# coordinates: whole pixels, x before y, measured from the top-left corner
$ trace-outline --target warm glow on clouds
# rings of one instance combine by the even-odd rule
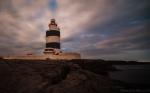
[[[1,31],[0,38],[0,45],[1,55],[18,54],[34,53],[37,54],[42,53],[43,49],[45,46],[45,32],[48,28],[49,21],[51,18],[55,18],[61,30],[61,34],[62,50],[69,51],[76,51],[81,53],[84,58],[102,58],[115,59],[119,56],[120,59],[129,60],[129,59],[136,60],[140,60],[144,61],[146,60],[150,60],[150,57],[148,56],[150,47],[149,28],[148,24],[150,21],[148,10],[149,8],[149,0],[141,0],[143,1],[137,0],[136,2],[131,0],[114,0],[116,1],[110,0],[0,0],[0,33]],[[127,59],[129,54],[132,58]],[[142,58],[137,58],[136,56],[140,56]]]

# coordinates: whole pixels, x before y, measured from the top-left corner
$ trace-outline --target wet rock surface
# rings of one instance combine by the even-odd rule
[[[15,60],[1,60],[0,63],[0,93],[111,93],[111,81],[108,77],[101,75],[96,74],[87,70],[81,68],[79,65],[68,62],[63,62],[65,61],[60,62],[46,61],[35,61]]]

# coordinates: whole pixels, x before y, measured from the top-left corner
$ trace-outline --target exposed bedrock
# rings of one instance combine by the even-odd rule
[[[32,62],[26,61],[28,62],[22,61],[15,61],[11,62],[11,60],[9,61],[1,61],[0,64],[0,93],[111,93],[111,81],[109,78],[99,75],[93,73],[86,70],[81,69],[78,65],[72,63],[56,62],[48,62],[42,61]]]

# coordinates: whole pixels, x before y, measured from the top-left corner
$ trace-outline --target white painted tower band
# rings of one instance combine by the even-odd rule
[[[46,37],[46,43],[48,43],[55,42],[60,43],[60,37],[58,36],[50,36]]]

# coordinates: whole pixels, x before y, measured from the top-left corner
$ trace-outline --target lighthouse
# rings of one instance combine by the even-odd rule
[[[61,50],[60,40],[60,31],[59,26],[58,28],[56,21],[55,23],[55,19],[51,19],[49,25],[48,26],[49,28],[46,32],[46,48],[44,50],[44,54],[56,54],[56,55],[62,52],[61,51],[60,48]]]
[[[65,60],[80,59],[81,57],[82,56],[78,53],[74,52],[62,52],[61,50],[60,35],[61,37],[60,32],[60,30],[56,22],[55,23],[55,19],[51,19],[49,25],[48,24],[49,29],[46,31],[46,35],[45,36],[46,42],[43,54],[41,55],[24,55],[22,56],[18,55],[14,56],[16,55],[8,56],[3,56],[3,59],[18,59],[33,60],[47,60],[51,59],[56,60]]]

